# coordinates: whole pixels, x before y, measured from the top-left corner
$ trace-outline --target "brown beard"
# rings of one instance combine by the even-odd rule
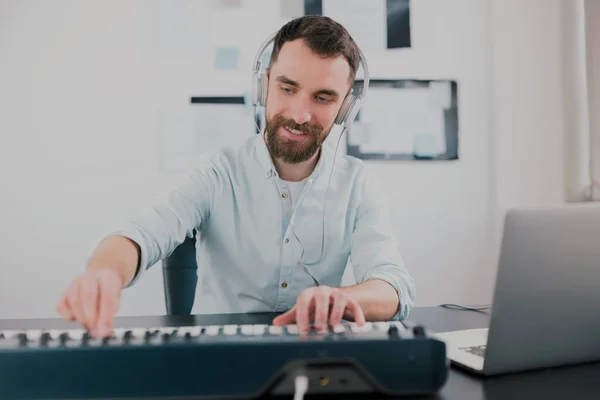
[[[314,155],[324,141],[326,134],[321,126],[309,124],[298,124],[294,121],[286,118],[279,114],[266,121],[267,145],[272,157],[281,159],[284,163],[295,164],[308,160]],[[282,127],[287,127],[305,133],[307,138],[301,141],[294,141],[281,136],[278,132]]]

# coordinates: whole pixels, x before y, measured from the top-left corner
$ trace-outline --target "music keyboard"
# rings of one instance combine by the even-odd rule
[[[115,328],[109,338],[93,338],[83,329],[53,329],[3,330],[0,334],[0,398],[43,399],[96,398],[167,398],[188,397],[217,398],[230,397],[253,398],[266,394],[294,394],[294,377],[301,372],[309,378],[308,393],[339,393],[428,394],[437,392],[446,382],[448,365],[444,343],[430,336],[426,329],[403,321],[368,323],[364,326],[346,322],[340,327],[322,332],[299,333],[296,325],[281,327],[264,324],[138,327]]]

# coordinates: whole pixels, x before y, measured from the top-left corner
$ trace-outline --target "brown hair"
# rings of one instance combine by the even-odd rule
[[[357,45],[346,29],[340,24],[329,17],[316,15],[309,15],[294,19],[285,24],[278,32],[274,40],[270,62],[272,66],[275,60],[276,61],[280,51],[285,42],[291,41],[302,38],[310,50],[321,56],[328,57],[335,57],[342,55],[345,57],[350,67],[350,81],[354,81],[359,65],[360,57],[360,53]]]

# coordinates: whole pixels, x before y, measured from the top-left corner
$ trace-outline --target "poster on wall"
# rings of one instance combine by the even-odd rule
[[[304,0],[304,15],[323,15],[328,16],[340,23],[348,30],[361,49],[369,52],[411,47],[410,8],[410,0]]]
[[[347,138],[347,154],[365,160],[457,160],[459,156],[458,83],[452,80],[423,80],[403,79],[393,80],[375,79],[370,81],[369,100],[361,108],[355,120],[349,127]],[[356,89],[363,84],[359,79],[356,83]]]

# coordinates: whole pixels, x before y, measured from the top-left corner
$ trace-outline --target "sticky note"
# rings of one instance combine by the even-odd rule
[[[293,19],[304,15],[304,0],[280,0],[280,17],[285,18]]]
[[[430,158],[437,156],[437,148],[435,139],[433,135],[427,134],[421,134],[415,136],[414,141],[414,155],[418,157]]]
[[[218,70],[233,70],[237,68],[238,60],[238,49],[230,47],[219,47],[216,51],[214,68]]]

